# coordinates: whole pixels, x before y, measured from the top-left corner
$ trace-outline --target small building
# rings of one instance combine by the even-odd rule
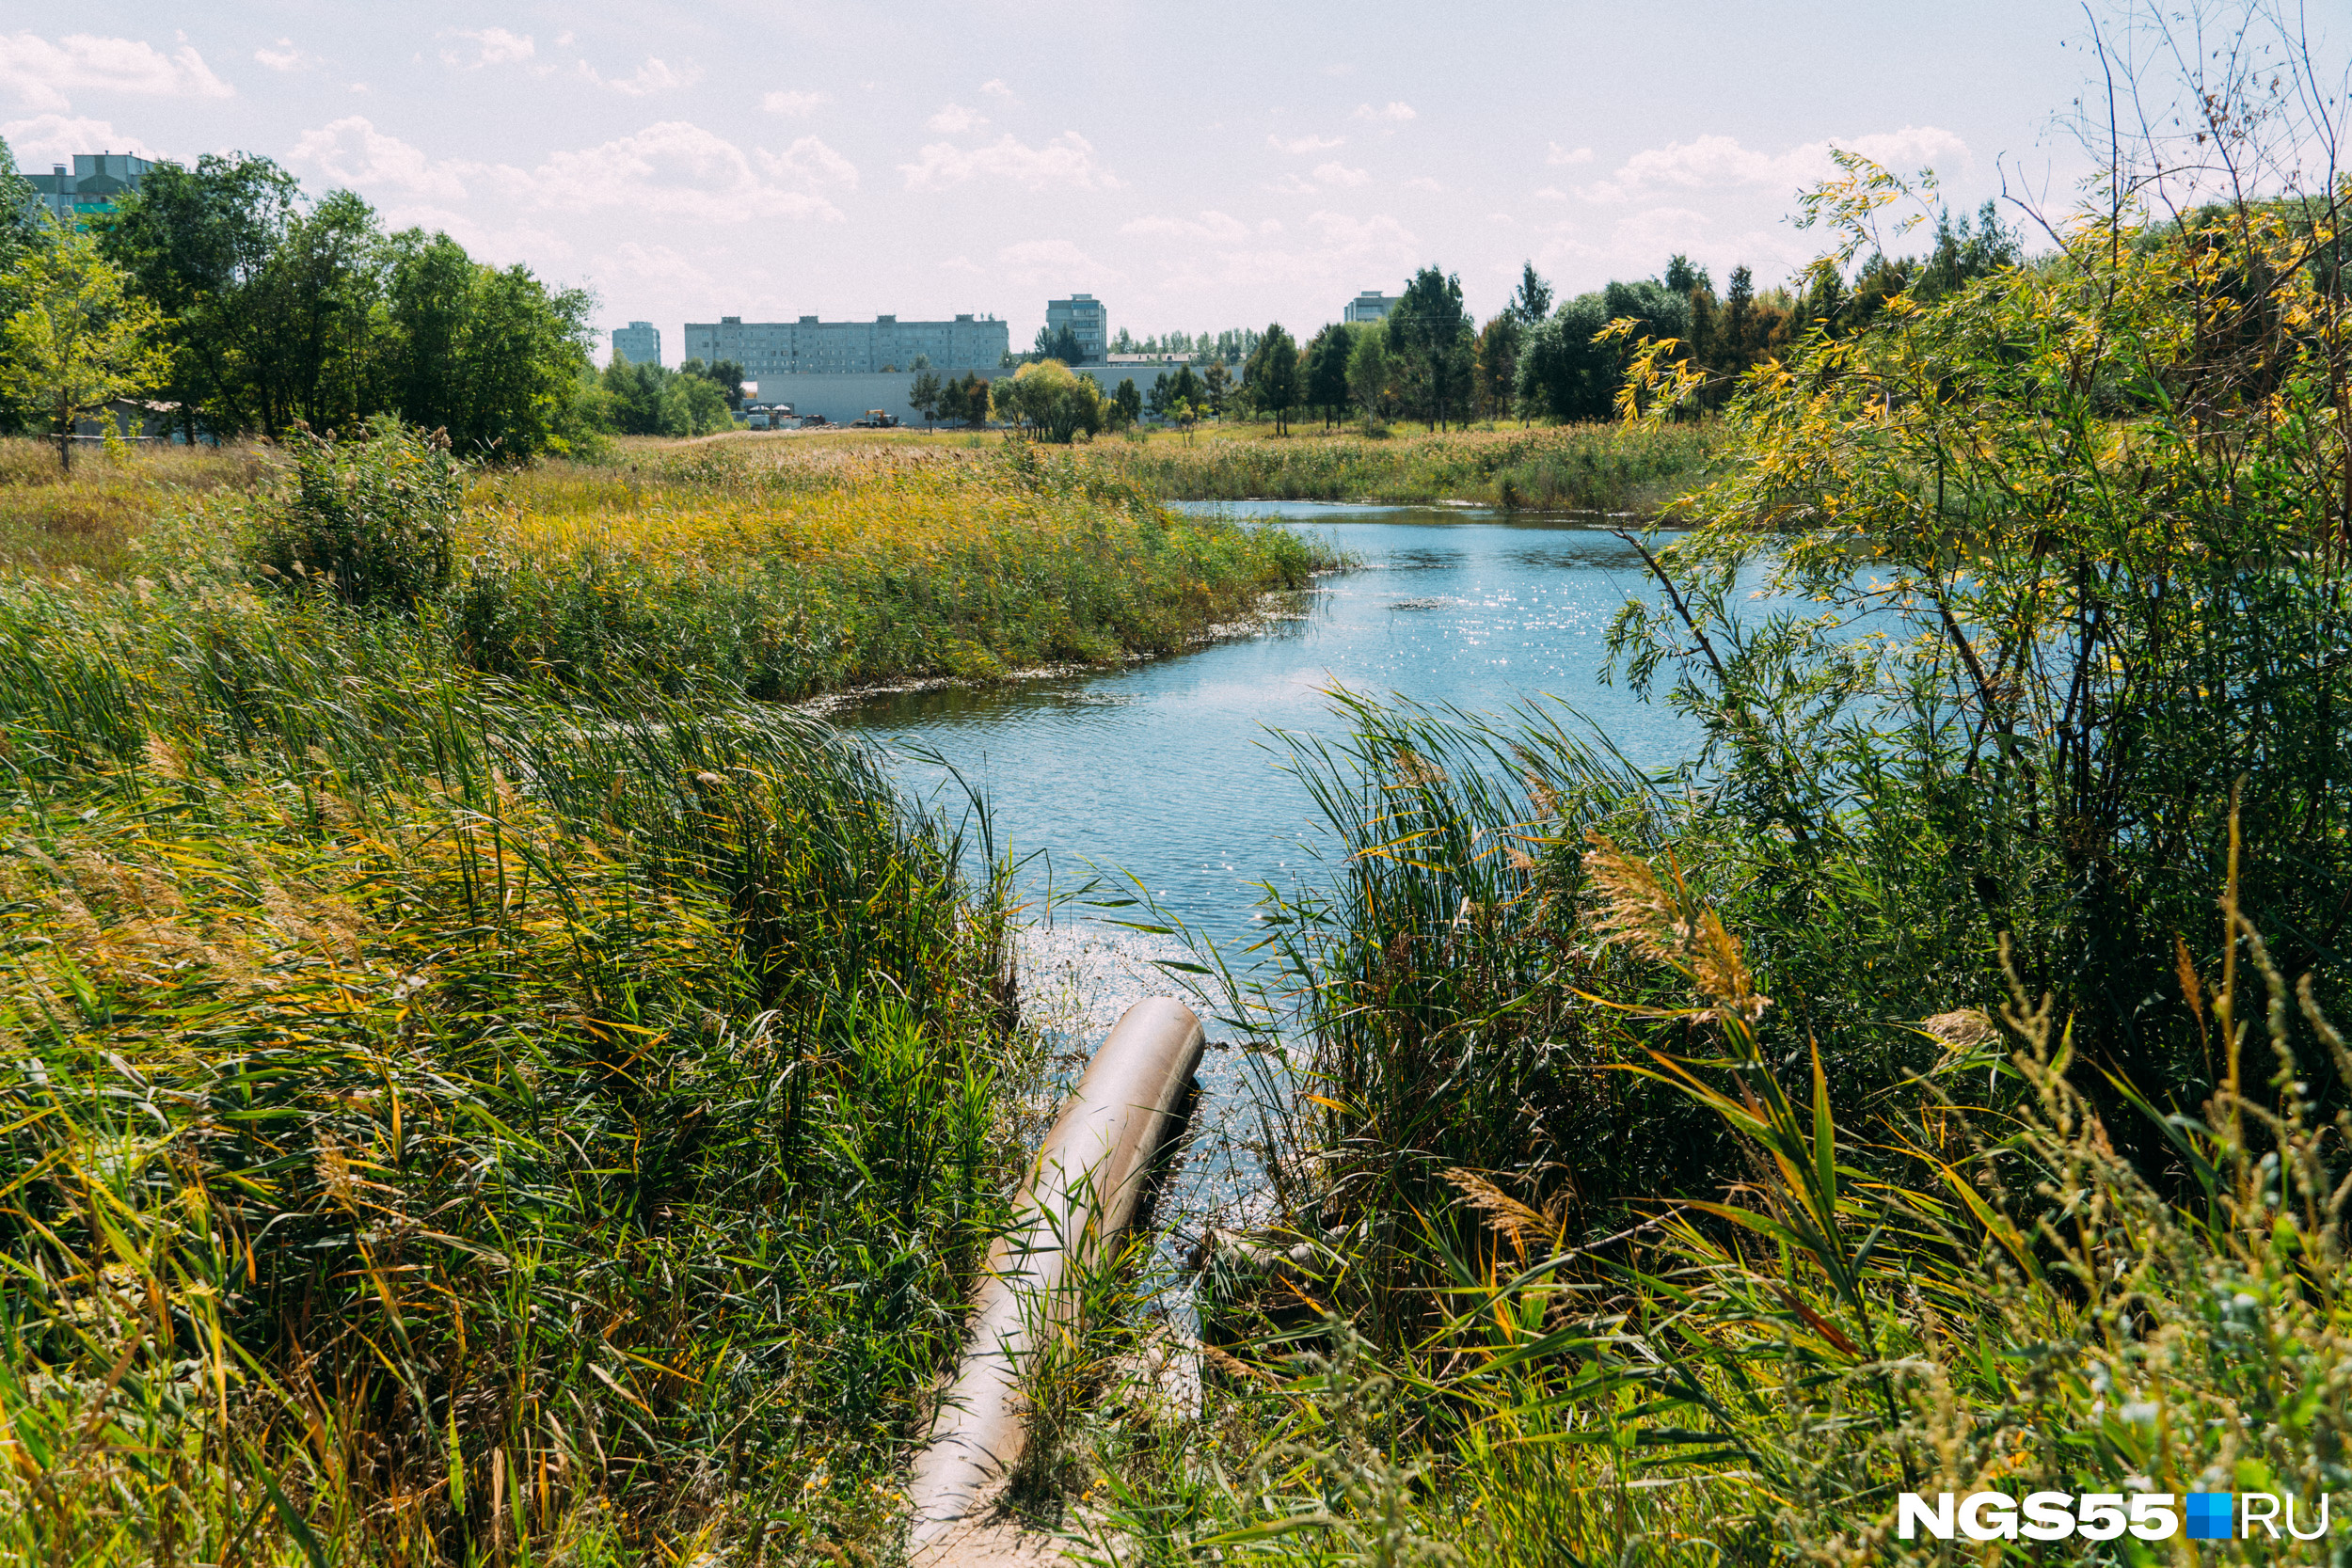
[[[74,154],[71,172],[65,164],[55,164],[50,175],[27,174],[37,201],[61,223],[71,225],[115,211],[120,198],[135,192],[155,163],[132,154]]]
[[[627,327],[615,329],[611,334],[612,348],[615,356],[625,358],[631,364],[660,365],[661,361],[660,333],[652,324],[643,321],[631,321]]]
[[[162,442],[166,444],[185,443],[192,421],[197,441],[217,444],[217,438],[202,422],[184,420],[181,403],[119,397],[109,400],[103,410],[92,410],[75,419],[71,435],[79,441],[103,441],[110,432],[119,440]]]
[[[1351,324],[1384,320],[1401,301],[1401,296],[1388,296],[1375,290],[1362,291],[1343,309],[1343,322]]]
[[[1078,293],[1068,298],[1047,301],[1046,326],[1049,333],[1057,334],[1066,326],[1075,335],[1083,351],[1081,362],[1103,363],[1108,345],[1107,320],[1104,305],[1089,293]]]

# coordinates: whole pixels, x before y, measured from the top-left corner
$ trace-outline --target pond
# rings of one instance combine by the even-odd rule
[[[1258,502],[1227,507],[1234,516],[1271,516],[1330,540],[1361,566],[1320,580],[1291,614],[1257,633],[1127,667],[974,689],[955,688],[884,695],[834,710],[833,721],[898,753],[901,783],[923,798],[953,784],[913,752],[941,756],[989,800],[998,845],[1042,855],[1025,873],[1033,900],[1085,880],[1091,871],[1131,875],[1187,927],[1227,945],[1250,939],[1257,882],[1285,882],[1304,867],[1300,845],[1319,832],[1308,800],[1269,730],[1341,734],[1327,693],[1335,687],[1489,712],[1546,695],[1566,700],[1639,765],[1669,764],[1689,748],[1690,727],[1663,710],[1598,682],[1607,625],[1620,604],[1646,587],[1640,555],[1604,527],[1484,510]]]

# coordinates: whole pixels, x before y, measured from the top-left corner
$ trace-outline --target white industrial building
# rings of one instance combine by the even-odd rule
[[[872,323],[822,322],[811,314],[791,323],[744,323],[740,317],[723,317],[716,323],[685,325],[685,357],[739,362],[747,380],[759,382],[764,399],[799,402],[781,383],[786,377],[813,374],[871,374],[906,372],[919,355],[937,372],[996,371],[1009,345],[1008,325],[993,317],[962,313],[950,321],[900,321],[894,315],[878,316]]]
[[[1384,320],[1401,301],[1401,296],[1388,296],[1375,290],[1365,290],[1343,308],[1343,321],[1346,323],[1359,323]]]
[[[615,356],[633,365],[661,364],[660,333],[652,324],[642,321],[631,321],[627,327],[615,329],[611,334],[612,348]]]

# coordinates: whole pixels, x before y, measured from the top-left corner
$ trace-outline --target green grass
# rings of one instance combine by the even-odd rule
[[[1978,961],[2001,1004],[1988,1012],[1921,995],[1828,1009],[1777,983],[1770,932],[1738,929],[1742,890],[1711,886],[1720,863],[1681,859],[1682,835],[1708,806],[1642,779],[1536,712],[1506,724],[1358,704],[1352,739],[1295,752],[1333,836],[1329,879],[1268,895],[1275,980],[1231,989],[1228,1027],[1261,1035],[1267,1165],[1277,1220],[1259,1252],[1221,1251],[1202,1277],[1207,1401],[1199,1420],[1104,1416],[1089,1433],[1097,1560],[1332,1563],[1742,1563],[1993,1560],[1893,1538],[1897,1493],[2267,1491],[2295,1497],[2302,1528],[2347,1488],[2346,1185],[2338,1144],[2352,1126],[2307,1097],[2318,1061],[2352,1072],[2352,1057],[2310,983],[2280,974],[2226,884],[2217,921],[2235,937],[2214,971],[2151,981],[2193,991],[2224,1087],[2161,1126],[2193,1181],[2169,1192],[2133,1164],[2077,1084],[2066,1021],[1990,954]],[[2206,1545],[2205,1561],[2312,1561],[2259,1537]],[[1917,1054],[1862,1082],[1834,1082],[1824,1064],[1875,1058],[1904,1036]]]
[[[0,713],[8,783],[6,1068],[0,1069],[0,1559],[30,1562],[624,1562],[767,1543],[768,1561],[894,1539],[894,1470],[955,1339],[966,1279],[1005,1210],[1036,1060],[1002,981],[1002,891],[964,881],[957,831],[907,814],[864,755],[788,712],[628,689],[505,685],[447,667],[437,627],[255,593],[218,577],[161,587],[18,584],[0,593]]]
[[[1652,515],[1702,480],[1714,447],[1711,426],[1692,423],[1648,431],[1613,423],[1423,433],[1405,426],[1376,438],[1346,430],[1326,434],[1302,426],[1292,436],[1275,437],[1265,426],[1240,424],[1186,436],[1157,432],[1142,441],[1100,440],[1082,450],[1087,459],[1168,499],[1300,499],[1422,504],[1451,500],[1543,511]]]

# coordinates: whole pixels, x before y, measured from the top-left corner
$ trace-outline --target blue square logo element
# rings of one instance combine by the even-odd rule
[[[2185,1498],[2185,1536],[2193,1540],[2225,1540],[2234,1537],[2234,1495],[2231,1493],[2189,1493]]]

